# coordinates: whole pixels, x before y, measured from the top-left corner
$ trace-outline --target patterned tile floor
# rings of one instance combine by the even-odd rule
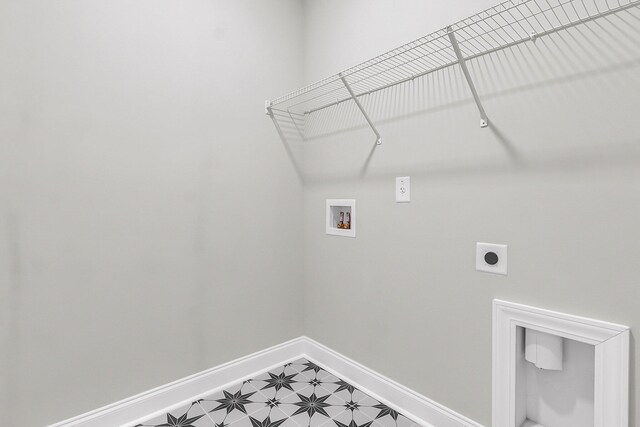
[[[301,359],[225,390],[203,398],[183,407],[136,425],[136,426],[171,427],[349,427],[419,427],[416,423],[360,391],[356,388],[305,359]]]

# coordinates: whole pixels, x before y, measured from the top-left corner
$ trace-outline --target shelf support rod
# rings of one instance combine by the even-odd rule
[[[483,107],[476,89],[467,66],[464,56],[463,56],[456,38],[455,33],[452,27],[447,27],[447,33],[454,51],[458,60],[458,62],[463,72],[471,91],[476,104],[479,110],[481,118],[479,127],[484,128],[488,126],[488,117]]]
[[[379,133],[365,110],[359,101],[357,97],[348,83],[341,73],[339,76],[350,95],[365,118],[372,130],[376,136],[376,144],[381,146],[382,142],[380,133]]]

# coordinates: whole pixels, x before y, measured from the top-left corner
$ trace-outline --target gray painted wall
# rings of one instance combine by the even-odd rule
[[[302,334],[302,186],[289,157],[263,110],[263,100],[301,85],[302,10],[300,1],[167,1],[29,0],[0,2],[0,410],[3,426],[35,426],[51,423],[127,397]]]
[[[304,333],[488,426],[490,419],[491,379],[491,300],[496,297],[626,324],[639,325],[640,213],[639,32],[631,16],[619,29],[591,26],[470,63],[493,124],[483,131],[459,69],[452,68],[364,100],[383,133],[384,145],[372,151],[372,135],[353,105],[326,112],[311,123],[314,133],[301,156],[297,145],[283,146],[262,110],[262,101],[337,71],[494,4],[494,0],[417,1],[354,0],[296,1],[69,1],[0,1],[0,264],[0,404],[4,426],[41,425],[72,416]],[[358,199],[358,238],[350,239],[324,235],[324,199],[333,197]],[[475,273],[473,264],[476,240],[510,244],[509,277]],[[412,203],[394,204],[394,176],[412,175]],[[632,414],[638,408],[635,381],[632,390]],[[304,166],[304,189],[295,169]],[[636,372],[634,339],[632,375]]]
[[[310,125],[314,133],[305,150],[305,245],[306,333],[311,337],[485,425],[491,425],[491,300],[499,298],[629,325],[633,328],[640,326],[640,109],[640,37],[638,20],[625,13],[626,24],[610,19],[469,63],[493,125],[481,131],[479,118],[460,70],[455,67],[363,100],[379,127],[385,143],[371,152],[374,136],[353,106],[343,106],[318,117]],[[312,82],[496,3],[483,0],[434,1],[328,0],[306,2],[305,81]],[[357,239],[324,235],[325,198],[357,198]],[[475,272],[475,242],[509,243],[509,275],[504,277]],[[394,204],[394,176],[411,175],[412,203]],[[637,344],[632,340],[632,424],[638,419]]]

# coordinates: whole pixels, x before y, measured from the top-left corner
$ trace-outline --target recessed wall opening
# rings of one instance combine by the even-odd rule
[[[533,330],[518,326],[516,330],[517,352],[516,386],[517,390],[516,411],[516,426],[523,427],[575,426],[594,427],[594,404],[595,346],[567,338],[557,337],[559,355],[555,355],[561,364],[551,369],[541,368],[526,358],[526,344],[533,345],[526,338],[527,333],[531,334]]]
[[[343,229],[350,229],[351,227],[350,223],[351,211],[351,206],[332,206],[331,209],[330,219],[332,228]]]
[[[351,237],[355,237],[356,227],[356,216],[355,199],[327,199],[326,204],[326,234],[340,236]]]
[[[629,327],[611,323],[494,299],[493,334],[493,427],[559,427],[569,426],[592,427],[619,427],[628,426],[629,345]]]

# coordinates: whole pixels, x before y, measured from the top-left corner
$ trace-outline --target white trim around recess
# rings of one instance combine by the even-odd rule
[[[629,327],[522,305],[494,299],[493,307],[493,427],[515,427],[516,397],[516,327],[524,327],[560,336],[595,346],[595,393],[594,397],[595,413],[595,427],[628,427],[629,371]]]
[[[483,426],[374,371],[311,339],[304,336],[185,378],[90,412],[50,426],[48,427],[111,427],[121,425],[132,425],[147,417],[156,415],[225,388],[233,384],[299,358],[306,358],[356,386],[364,392],[379,400],[419,423],[424,427],[481,427]]]

